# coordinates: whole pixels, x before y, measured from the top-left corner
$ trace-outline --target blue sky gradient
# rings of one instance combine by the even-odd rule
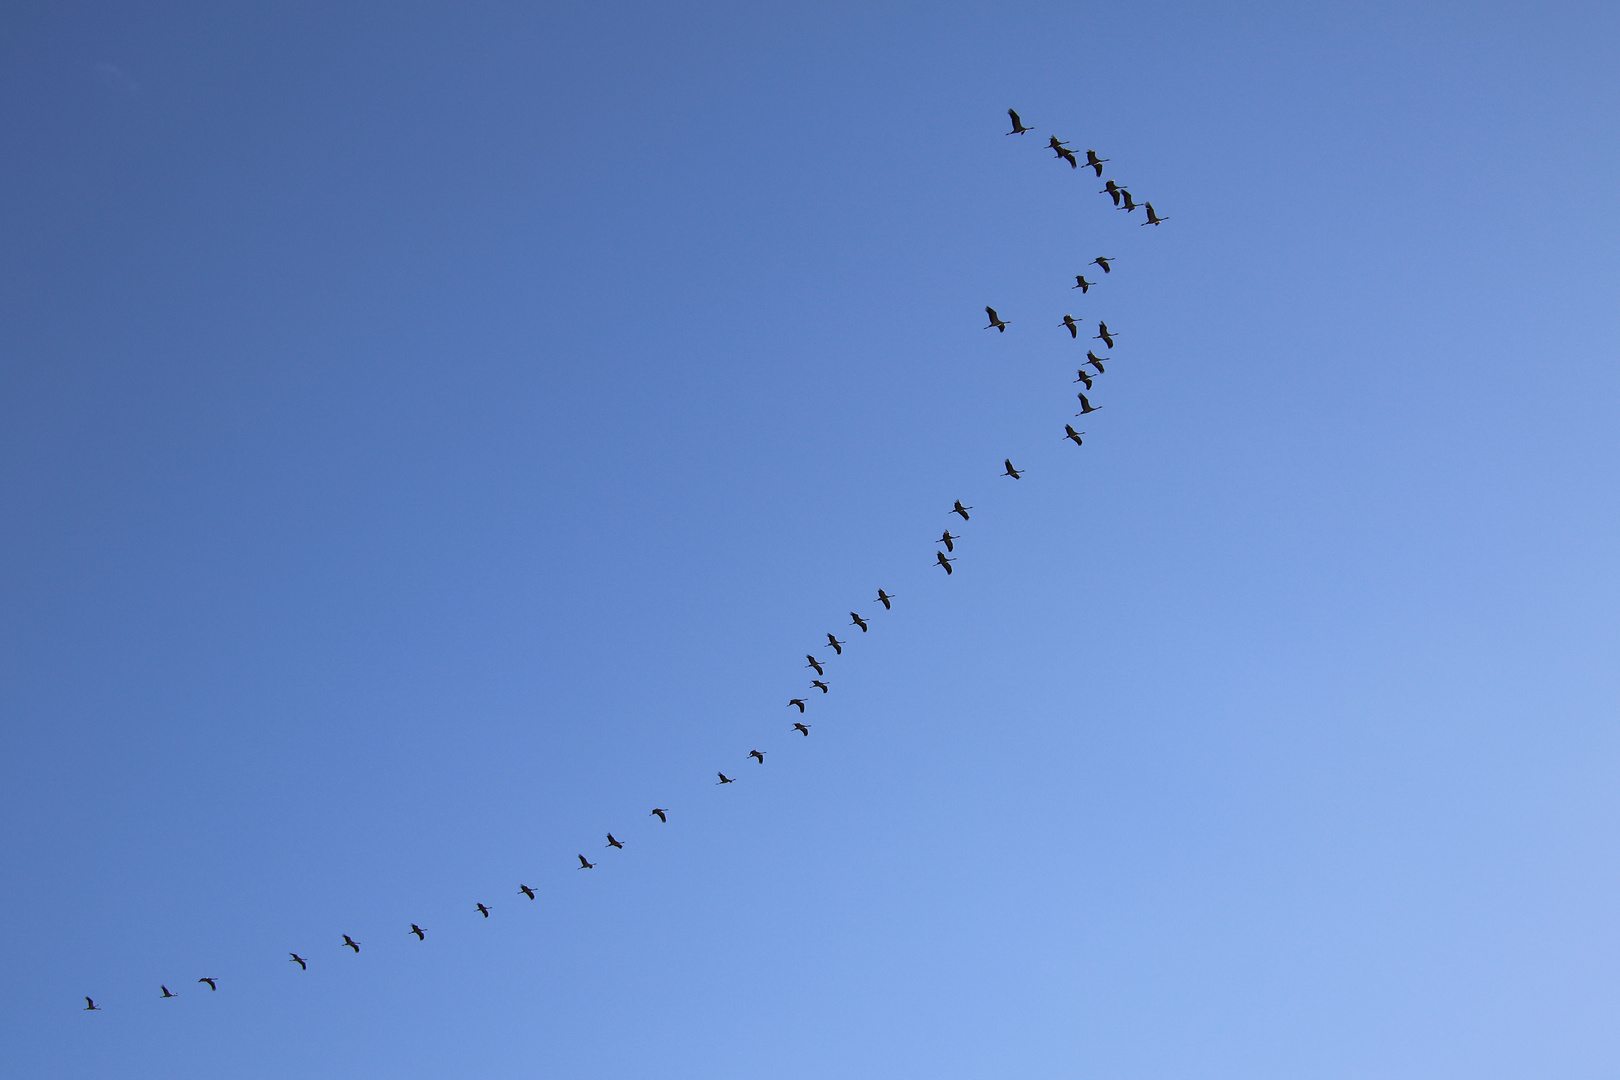
[[[0,425],[4,630],[0,763],[0,1072],[20,1077],[1118,1078],[1611,1077],[1620,1054],[1616,850],[1620,760],[1620,424],[1617,10],[1608,4],[390,5],[12,4],[0,18]],[[1120,331],[1081,450],[1061,440],[1083,351],[1057,324],[1066,312]],[[1042,147],[1049,133],[1095,149],[1171,222],[1145,230]],[[809,705],[810,739],[789,730],[826,632],[854,639]],[[1096,254],[1118,262],[1086,297],[1067,288]],[[936,536],[963,533],[949,580],[932,563]],[[981,331],[986,303],[1013,322],[1006,335]],[[1004,137],[1008,105],[1038,130]]]

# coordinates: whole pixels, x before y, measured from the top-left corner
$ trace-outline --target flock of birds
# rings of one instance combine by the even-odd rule
[[[1088,348],[1085,362],[1078,368],[1076,381],[1086,388],[1077,394],[1081,409],[1077,417],[1098,411],[1102,406],[1093,405],[1085,391],[1094,389],[1094,379],[1103,375],[1110,357],[1099,357],[1093,348]],[[1101,179],[1104,164],[1110,161],[1087,149],[1082,163],[1067,143],[1052,135],[1047,145],[1073,169],[1088,166]],[[936,543],[934,563],[948,575],[954,574],[956,542],[963,538],[946,528]],[[827,662],[807,652],[805,668],[815,673],[807,688],[824,696],[831,691],[825,678]],[[1108,194],[1116,207],[1132,213],[1138,206],[1128,189],[1110,178],[1099,194]],[[789,698],[786,708],[796,708],[801,718],[793,722],[789,731],[808,738],[812,726],[803,720],[813,696]],[[1100,319],[1097,333],[1089,338],[1112,350],[1117,335]],[[984,328],[1004,333],[1010,324],[991,306],[985,307],[989,322]],[[1005,134],[1021,136],[1035,129],[1025,126],[1016,110],[1007,110],[1013,128]],[[1056,325],[1067,330],[1073,340],[1080,339],[1081,324],[1069,313]],[[848,626],[864,634],[870,631],[870,618],[852,610]],[[891,611],[896,595],[879,588],[872,604]],[[1150,201],[1142,203],[1147,219],[1140,224],[1156,226],[1169,219],[1159,216]],[[841,657],[848,641],[827,632],[825,647]],[[947,513],[967,522],[974,507],[957,500]],[[362,943],[345,933],[334,947],[360,954]],[[1113,257],[1098,256],[1085,265],[1098,267],[1103,275],[1112,274]],[[1082,447],[1084,433],[1065,423],[1063,439]],[[427,930],[413,921],[403,933],[425,943]],[[1021,480],[1025,474],[1007,458],[1001,476]],[[288,962],[307,972],[310,959],[296,952],[288,952]],[[1085,295],[1098,283],[1088,281],[1082,273],[1076,275],[1074,287]],[[647,815],[667,824],[671,810],[667,807],[653,807]],[[763,767],[767,751],[751,748],[745,759]],[[519,882],[517,894],[533,902],[538,892],[528,884]],[[625,844],[608,831],[604,850],[624,850]],[[195,980],[213,992],[218,992],[220,979],[211,975]],[[491,907],[480,900],[470,910],[485,919],[491,918]],[[714,786],[732,785],[739,779],[719,770]],[[594,870],[598,865],[582,853],[577,855],[579,870]],[[180,996],[161,983],[159,999],[169,999]],[[93,998],[85,996],[84,1011],[102,1011]]]

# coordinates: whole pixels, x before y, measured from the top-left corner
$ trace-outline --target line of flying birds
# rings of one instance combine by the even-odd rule
[[[1100,179],[1104,163],[1112,159],[1098,157],[1095,151],[1086,149],[1084,163],[1054,134],[1047,143],[1059,159],[1066,160],[1072,168],[1091,167]],[[947,576],[953,574],[955,543],[963,538],[946,528],[938,540],[933,564],[942,568]],[[1105,373],[1105,363],[1111,360],[1089,349],[1075,381],[1091,391],[1094,378]],[[809,690],[828,694],[831,688],[825,679],[827,662],[808,652],[805,666],[817,676],[809,681]],[[1101,192],[1110,195],[1115,206],[1130,212],[1138,208],[1128,189],[1109,179]],[[789,730],[808,738],[811,725],[803,721],[811,696],[789,698],[787,708],[796,708],[802,718],[793,722]],[[1112,350],[1116,336],[1104,321],[1098,321],[1098,333],[1090,337]],[[984,328],[1004,333],[1010,322],[1001,318],[994,307],[985,306],[989,322]],[[1035,129],[1025,126],[1016,110],[1007,109],[1013,128],[1005,134],[1022,135]],[[840,657],[849,641],[828,632],[824,646]],[[1082,325],[1067,313],[1058,325],[1066,330],[1078,342]],[[956,499],[948,513],[969,522],[973,507]],[[869,632],[869,618],[851,610],[849,627],[857,628],[862,634]],[[360,955],[362,942],[344,933],[337,947]],[[897,596],[879,587],[874,603],[890,611]],[[1113,257],[1097,256],[1087,266],[1097,266],[1104,275],[1112,273]],[[1065,423],[1063,438],[1082,447],[1084,433]],[[1144,202],[1147,219],[1142,225],[1157,225],[1169,219],[1157,215],[1151,202]],[[999,475],[1021,480],[1026,470],[1017,469],[1009,458],[1004,460],[1004,471]],[[1083,416],[1099,410],[1082,390],[1077,394]],[[428,930],[413,921],[404,933],[425,942]],[[291,951],[287,961],[307,971],[310,959]],[[670,808],[654,807],[647,815],[667,824]],[[1073,287],[1085,295],[1095,284],[1079,274]],[[537,898],[535,888],[520,882],[517,893],[532,902]],[[608,832],[604,849],[623,850],[626,844]],[[479,901],[470,909],[486,920],[491,916],[491,906]],[[745,757],[763,766],[767,751],[751,749]],[[599,864],[578,853],[578,870],[592,870]],[[738,779],[718,770],[715,786],[734,784]],[[218,991],[218,977],[201,977],[196,982]],[[161,1000],[179,996],[165,985],[160,985]],[[86,996],[84,1011],[102,1011],[92,998]]]

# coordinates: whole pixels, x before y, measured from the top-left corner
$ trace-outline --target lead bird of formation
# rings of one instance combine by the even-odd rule
[[[1138,204],[1127,186],[1110,177],[1098,193],[1108,195],[1114,207],[1132,214],[1140,205],[1146,214],[1142,225],[1157,226],[1170,219],[1158,213],[1150,200]],[[1056,159],[1066,162],[1072,170],[1088,167],[1100,179],[1110,158],[1100,157],[1095,150],[1085,149],[1083,162],[1068,142],[1051,135],[1047,144]],[[1094,380],[1105,373],[1105,363],[1111,360],[1088,349],[1084,365],[1078,371],[1076,381],[1086,388],[1077,395],[1083,416],[1100,410],[1102,406],[1092,404],[1085,391],[1095,391]],[[935,564],[948,575],[954,574],[956,542],[963,538],[946,529],[936,542],[945,549],[935,552]],[[806,666],[817,674],[809,685],[824,695],[830,693],[824,662],[808,653]],[[1097,333],[1087,338],[1113,350],[1117,335],[1104,320],[1097,320]],[[987,328],[1004,335],[1013,321],[1003,318],[995,307],[986,304]],[[1071,314],[1064,314],[1057,325],[1069,333],[1071,340],[1079,342],[1081,322]],[[1036,129],[1025,125],[1017,110],[1007,110],[1012,127],[1006,134],[1020,136]],[[1084,265],[1097,267],[1104,276],[1113,274],[1114,257],[1098,255]],[[1076,273],[1072,288],[1086,296],[1099,283]],[[896,595],[879,588],[873,604],[880,604],[885,612],[892,611]],[[1002,477],[1020,480],[1028,473],[1006,457]],[[1062,439],[1082,448],[1084,433],[1065,423]],[[948,512],[967,522],[973,507],[956,499]],[[849,623],[864,634],[870,631],[869,619],[852,610]],[[840,657],[847,643],[828,632],[825,645]],[[808,738],[812,726],[802,719],[793,722],[789,731]],[[339,946],[360,955],[361,943],[345,933]],[[293,951],[288,962],[307,972],[311,960]],[[669,807],[654,807],[648,815],[668,824]],[[425,943],[426,929],[413,922],[406,933]],[[790,698],[788,708],[797,708],[801,716],[807,712],[807,698]],[[763,767],[767,751],[753,749],[746,756]],[[203,977],[196,980],[213,992],[219,990],[217,977]],[[472,909],[485,920],[491,918],[491,908],[480,901]],[[626,846],[610,832],[606,835],[608,849],[623,850]],[[534,902],[537,891],[526,884],[519,884],[519,894]],[[595,869],[598,864],[579,854],[577,870]],[[720,771],[715,786],[733,785],[738,780]],[[83,1011],[103,1011],[93,998],[85,995]],[[161,1000],[178,996],[165,985],[160,985]]]

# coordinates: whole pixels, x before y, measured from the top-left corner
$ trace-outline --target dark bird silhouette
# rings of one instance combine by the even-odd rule
[[[1060,149],[1057,156],[1070,163],[1071,169],[1078,168],[1079,162],[1075,155],[1067,149]]]
[[[415,923],[411,923],[408,933],[417,936],[420,941],[425,941],[425,930]]]
[[[1083,383],[1088,391],[1093,389],[1093,381],[1092,377],[1083,367],[1077,370],[1077,378],[1075,382]]]
[[[1082,412],[1075,415],[1080,416],[1088,414],[1098,410],[1102,407],[1092,406],[1088,399],[1084,393],[1079,393],[1078,398],[1082,405]]]
[[[892,594],[887,594],[884,590],[879,588],[876,602],[883,604],[886,610],[892,610],[892,605],[891,601],[895,598]]]
[[[353,940],[350,935],[343,935],[344,941],[342,947],[348,947],[352,949],[355,954],[359,954],[361,944]]]
[[[792,707],[797,706],[803,715],[805,711],[805,703],[804,699],[797,698],[789,700],[788,707]]]
[[[719,785],[734,783],[735,779],[726,777],[723,772],[718,772],[717,774],[720,778],[718,782],[715,786],[721,786]]]
[[[1020,135],[1035,129],[1023,126],[1018,113],[1012,109],[1008,109],[1007,111],[1012,124],[1012,130],[1004,134],[1010,135],[1015,134]]]
[[[92,998],[85,996],[86,1005],[84,1011],[101,1011],[100,1007],[95,1004]]]
[[[954,540],[962,537],[958,536],[953,536],[947,529],[936,543],[943,543],[948,551],[954,552]]]
[[[204,983],[208,985],[211,991],[217,991],[217,983],[216,978],[210,977],[203,977],[196,981],[199,983]]]
[[[1077,431],[1070,424],[1065,424],[1065,439],[1072,441],[1078,446],[1083,446],[1083,441],[1080,437],[1086,433]]]
[[[793,729],[807,737],[809,733],[809,727],[807,724],[800,722],[793,723]]]
[[[649,816],[657,816],[662,823],[667,823],[667,808],[655,808],[650,812]]]
[[[161,998],[172,998],[178,996],[172,992],[164,985],[160,985],[160,990],[162,991]]]
[[[818,679],[819,680],[812,680],[811,686],[818,688],[825,694],[829,692],[828,684]]]
[[[1123,204],[1123,208],[1127,213],[1132,212],[1136,209],[1136,204],[1128,190],[1124,188],[1119,188]]]
[[[1148,220],[1142,223],[1144,225],[1158,225],[1169,219],[1157,216],[1151,202],[1145,204],[1145,208]]]
[[[1078,339],[1078,325],[1071,314],[1066,314],[1062,320],[1061,325],[1067,328],[1071,334],[1071,338]]]
[[[944,553],[936,553],[937,564],[944,568],[945,572],[949,575],[954,572],[951,564],[954,560],[946,557]]]
[[[1105,193],[1110,195],[1115,206],[1118,207],[1121,201],[1121,195],[1124,189],[1120,188],[1113,180],[1107,180],[1105,187],[1098,193]]]
[[[763,764],[765,755],[765,752],[755,750],[751,750],[748,755],[756,759],[758,763]]]
[[[1085,294],[1089,293],[1089,289],[1093,283],[1089,282],[1081,275],[1077,275],[1076,280],[1077,284],[1070,288],[1075,289],[1080,289]]]
[[[1103,171],[1102,164],[1112,159],[1106,159],[1098,158],[1093,150],[1088,149],[1086,152],[1086,160],[1085,164],[1090,167],[1094,168],[1096,176],[1100,178]]]
[[[1053,149],[1056,155],[1061,157],[1065,151],[1064,148],[1068,146],[1067,142],[1058,140],[1056,136],[1054,135],[1049,137],[1049,147]]]
[[[864,632],[868,632],[868,623],[857,613],[851,611],[852,625],[856,625]]]
[[[1107,347],[1112,348],[1115,346],[1115,341],[1105,322],[1099,321],[1099,332],[1093,339],[1102,340]]]
[[[525,884],[520,883],[520,893],[532,901],[536,899],[536,895],[533,889]]]
[[[834,648],[837,654],[841,655],[842,651],[841,647],[845,642],[838,639],[830,632],[827,636],[829,645]]]
[[[822,675],[825,673],[822,664],[812,655],[807,654],[807,661],[809,661],[806,666],[815,670],[818,675]]]
[[[989,322],[985,329],[995,328],[1000,332],[1004,332],[1006,328],[1010,323],[1001,319],[993,307],[986,306],[985,310],[989,319]]]
[[[302,970],[307,970],[307,960],[295,953],[289,953],[290,961],[298,964]]]
[[[624,846],[621,842],[616,840],[611,833],[606,834],[608,842],[604,847],[610,847],[622,850]]]
[[[582,854],[577,856],[581,865],[577,868],[584,869],[590,869],[594,868],[596,864],[590,862]]]
[[[475,909],[486,919],[490,917],[490,908],[486,905],[482,903],[475,903]]]
[[[1111,359],[1095,357],[1094,351],[1088,351],[1086,362],[1092,365],[1096,370],[1099,375],[1106,373],[1103,365],[1103,361]]]
[[[1014,467],[1009,458],[1004,460],[1005,471],[1002,475],[1017,479],[1021,479],[1022,473]]]
[[[1093,264],[1098,266],[1102,269],[1104,273],[1111,273],[1111,268],[1110,264],[1113,259],[1112,257],[1096,257],[1089,266]]]
[[[971,520],[967,512],[974,508],[970,506],[965,506],[958,500],[956,499],[952,512],[961,516],[964,521]]]

